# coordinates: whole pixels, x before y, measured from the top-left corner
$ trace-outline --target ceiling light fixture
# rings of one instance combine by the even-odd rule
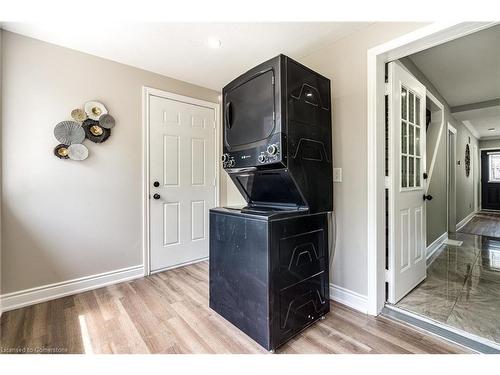
[[[208,47],[212,48],[213,49],[217,49],[221,48],[222,44],[220,39],[214,37],[210,37],[209,39],[208,37],[207,43]]]
[[[494,128],[488,128],[488,131],[493,131],[496,129]]]

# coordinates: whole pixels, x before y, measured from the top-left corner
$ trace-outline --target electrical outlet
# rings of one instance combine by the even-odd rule
[[[342,182],[342,168],[333,168],[333,182]]]

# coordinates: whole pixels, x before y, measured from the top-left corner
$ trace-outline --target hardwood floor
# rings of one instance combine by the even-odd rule
[[[208,307],[208,262],[203,262],[135,280],[4,313],[1,320],[0,353],[30,352],[55,353],[266,353],[266,351]],[[362,314],[332,301],[331,311],[324,320],[307,329],[279,349],[277,353],[467,353],[465,349],[384,317],[374,317]]]
[[[458,232],[492,237],[500,237],[500,212],[486,211],[481,211],[476,214],[473,217],[466,225],[461,228]]]

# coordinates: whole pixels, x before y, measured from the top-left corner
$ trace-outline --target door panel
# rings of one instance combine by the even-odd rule
[[[481,191],[482,189],[481,205],[481,209],[500,210],[500,175],[498,166],[500,158],[500,149],[498,150],[483,150],[481,153]],[[490,158],[493,158],[492,162],[490,164]]]
[[[268,70],[253,77],[244,83],[232,89],[226,93],[224,113],[225,117],[226,133],[226,139],[228,148],[251,143],[267,138],[271,134],[274,129],[274,70]]]
[[[396,62],[391,62],[389,66],[389,77],[390,93],[388,102],[389,108],[388,118],[389,124],[389,178],[390,182],[389,191],[389,272],[390,276],[388,302],[394,303],[398,301],[426,277],[426,261],[425,252],[426,248],[425,203],[423,198],[425,190],[423,175],[426,164],[426,146],[424,122],[425,118],[425,106],[426,88]]]
[[[151,96],[149,112],[150,134],[150,189],[151,193],[150,206],[150,230],[151,270],[156,271],[208,257],[208,210],[215,206],[215,110],[174,100]],[[155,194],[159,194],[159,199],[154,198]],[[159,183],[156,188],[155,182]]]

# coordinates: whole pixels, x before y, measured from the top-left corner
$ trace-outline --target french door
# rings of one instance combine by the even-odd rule
[[[426,278],[426,249],[425,182],[423,175],[426,164],[426,139],[425,118],[426,88],[397,62],[388,63],[389,83],[388,118],[389,156],[389,218],[388,222],[389,228],[389,279],[388,302],[396,303],[417,285]]]

